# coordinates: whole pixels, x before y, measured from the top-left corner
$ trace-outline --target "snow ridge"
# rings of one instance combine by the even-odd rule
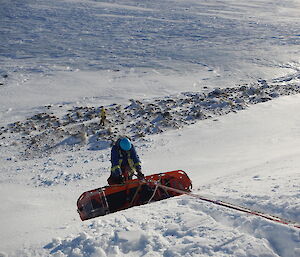
[[[0,133],[2,137],[2,146],[21,146],[22,150],[20,157],[24,159],[47,156],[52,153],[56,153],[70,149],[77,150],[87,145],[89,150],[99,150],[108,148],[118,136],[123,134],[129,136],[134,140],[142,139],[147,135],[158,134],[171,129],[178,129],[201,120],[210,119],[233,112],[245,109],[250,105],[265,102],[281,96],[300,93],[300,86],[296,77],[270,83],[265,80],[260,80],[256,83],[230,88],[216,88],[212,91],[196,92],[187,92],[162,98],[139,100],[131,99],[129,105],[125,106],[114,104],[106,107],[108,116],[105,127],[100,124],[101,106],[75,106],[71,107],[63,105],[55,106],[51,105],[45,106],[46,112],[36,114],[25,121],[18,121],[1,128]],[[60,117],[54,113],[67,108],[66,114]],[[8,134],[14,134],[13,138]]]

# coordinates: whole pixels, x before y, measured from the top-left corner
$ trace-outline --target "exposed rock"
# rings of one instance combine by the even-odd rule
[[[153,99],[138,100],[130,99],[130,104],[126,106],[115,104],[105,107],[107,114],[106,126],[100,127],[99,122],[94,120],[99,117],[101,106],[94,106],[90,107],[82,106],[76,106],[66,111],[65,115],[60,118],[52,113],[43,112],[36,114],[24,121],[17,121],[1,128],[2,139],[6,138],[6,133],[10,133],[14,135],[19,135],[19,146],[23,144],[25,148],[24,155],[29,158],[44,156],[54,151],[58,151],[62,146],[74,148],[75,144],[78,149],[89,143],[91,138],[95,141],[108,142],[114,140],[121,134],[125,134],[129,136],[134,140],[147,135],[159,133],[171,129],[177,129],[204,119],[217,119],[217,116],[223,115],[245,109],[251,104],[266,102],[282,95],[296,94],[300,92],[300,86],[296,84],[283,84],[269,83],[263,80],[259,80],[256,84],[246,85],[229,88],[216,88],[212,91],[207,93],[199,92],[186,92],[172,96]],[[54,109],[52,105],[47,105],[46,109]],[[65,107],[60,104],[59,108]],[[96,149],[94,146],[90,149]]]

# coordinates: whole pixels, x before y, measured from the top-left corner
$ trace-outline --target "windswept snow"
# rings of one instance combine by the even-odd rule
[[[79,1],[66,1],[28,0],[26,1],[5,1],[1,3],[1,20],[0,27],[3,37],[0,43],[1,55],[1,75],[6,75],[17,83],[22,83],[30,79],[32,74],[52,75],[53,71],[104,70],[122,71],[128,69],[145,69],[149,72],[176,73],[184,74],[194,72],[199,74],[199,80],[211,85],[231,84],[237,81],[248,82],[260,78],[269,79],[299,69],[299,59],[297,55],[299,43],[299,1],[292,0],[282,1],[277,0],[251,1],[240,0],[220,1],[188,1],[168,0],[136,1],[132,0],[112,1],[85,0]]]
[[[110,172],[110,143],[120,134],[130,134],[142,161],[143,171],[146,175],[180,169],[185,170],[193,182],[193,193],[277,216],[300,223],[300,109],[299,0],[276,1],[272,0],[248,1],[244,0],[208,1],[184,0],[145,1],[125,0],[28,0],[24,1],[2,1],[0,12],[0,197],[1,201],[0,224],[0,256],[85,256],[227,256],[300,257],[300,229],[272,222],[256,216],[238,212],[185,195],[129,209],[83,222],[76,211],[76,201],[82,192],[105,185]],[[104,128],[99,125],[99,109],[102,105],[107,109],[109,123]]]
[[[109,150],[91,151],[86,147],[78,151],[68,152],[39,160],[5,160],[7,171],[2,173],[1,195],[8,191],[13,192],[5,196],[6,205],[1,215],[2,225],[8,232],[1,239],[6,250],[15,247],[14,255],[93,256],[182,256],[185,252],[185,256],[299,256],[300,233],[297,229],[268,221],[258,217],[240,213],[207,203],[188,196],[183,196],[137,207],[82,223],[75,209],[76,200],[82,191],[106,184],[105,180],[109,174]],[[272,101],[258,104],[239,112],[221,116],[216,120],[209,119],[201,121],[180,130],[174,130],[149,137],[148,144],[137,143],[142,160],[144,172],[148,174],[180,168],[187,171],[194,184],[194,193],[233,203],[300,222],[299,211],[299,135],[300,121],[298,115],[300,95],[281,97]],[[48,177],[51,183],[36,183],[37,178]],[[64,176],[57,176],[59,168]],[[25,240],[27,234],[32,235]],[[13,223],[16,227],[11,229]]]
[[[194,183],[194,191],[217,199],[239,204],[246,207],[284,217],[299,222],[299,148],[299,134],[295,128],[299,128],[299,119],[297,113],[300,107],[299,96],[281,98],[275,101],[257,105],[248,110],[220,117],[218,121],[207,121],[198,123],[185,130],[165,133],[163,139],[160,135],[155,136],[152,148],[143,155],[145,171],[162,171],[165,167],[186,169]],[[298,230],[264,220],[258,217],[244,214],[218,207],[187,196],[157,202],[147,206],[141,206],[92,221],[86,223],[84,233],[63,239],[56,238],[44,247],[52,253],[62,253],[71,256],[77,252],[86,256],[94,254],[106,256],[183,256],[196,256],[201,255],[228,256],[298,256],[299,250],[300,234]]]

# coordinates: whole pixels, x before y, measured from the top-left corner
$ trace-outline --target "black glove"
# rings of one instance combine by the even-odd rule
[[[121,175],[119,176],[113,176],[111,175],[108,179],[108,181],[107,179],[109,185],[119,184],[123,184],[124,183],[124,179]]]
[[[144,179],[145,177],[143,173],[139,170],[137,172],[137,178],[140,180]]]
[[[123,184],[124,183],[124,179],[123,176],[120,175],[117,179],[118,179],[118,184]]]

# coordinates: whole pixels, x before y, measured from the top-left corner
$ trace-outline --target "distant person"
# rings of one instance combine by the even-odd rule
[[[121,184],[126,181],[131,180],[136,171],[137,179],[142,179],[145,177],[141,171],[141,163],[139,157],[136,152],[136,151],[129,138],[125,137],[120,137],[115,143],[112,147],[111,152],[111,163],[112,165],[111,170],[111,174],[107,181],[109,185],[117,184]]]
[[[100,115],[100,126],[104,126],[103,127],[105,126],[106,116],[106,111],[104,107],[102,105]]]

